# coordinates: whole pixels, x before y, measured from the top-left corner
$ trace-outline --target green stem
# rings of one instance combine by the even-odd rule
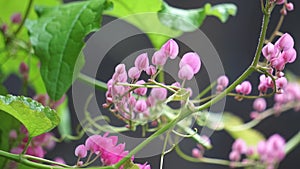
[[[28,3],[26,11],[21,23],[17,29],[14,34],[15,34],[16,37],[19,32],[20,32],[24,25],[26,20],[28,17],[33,4],[33,1],[35,0],[29,0],[29,3]]]
[[[287,155],[289,153],[294,149],[300,144],[300,131],[295,135],[287,142],[285,151]]]
[[[105,91],[107,90],[107,86],[106,83],[100,81],[92,78],[88,76],[81,73],[79,73],[78,78],[80,80],[87,83],[88,84],[92,86],[95,86],[99,89]]]
[[[215,81],[212,83],[201,92],[194,100],[200,99],[201,98],[206,94],[214,87],[216,86],[217,82]]]

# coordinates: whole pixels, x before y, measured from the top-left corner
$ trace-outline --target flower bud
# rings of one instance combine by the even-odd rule
[[[294,44],[294,41],[291,35],[287,33],[284,34],[276,41],[275,46],[278,47],[284,51],[286,51],[292,48],[293,48]]]
[[[246,153],[247,150],[247,146],[244,140],[241,139],[237,139],[233,144],[232,146],[232,150],[238,152],[239,154],[243,154]]]
[[[286,51],[283,51],[282,54],[283,55],[281,55],[285,62],[292,63],[296,60],[296,58],[297,54],[295,49],[293,48],[290,49]]]
[[[137,67],[133,67],[129,69],[128,72],[128,77],[134,80],[134,79],[138,79],[140,76],[141,72]]]
[[[135,105],[135,108],[134,108],[136,112],[141,113],[142,113],[146,112],[148,107],[147,108],[147,104],[145,100],[138,100]]]
[[[185,65],[189,65],[192,69],[193,73],[194,74],[198,73],[201,67],[201,62],[200,57],[197,53],[193,52],[189,52],[185,54],[182,58],[179,64],[180,69],[181,68],[185,66]]]
[[[201,152],[198,148],[193,148],[192,152],[192,156],[196,158],[201,158],[202,157],[202,153]]]
[[[288,82],[286,78],[285,77],[281,77],[277,79],[276,82],[276,87],[280,89],[283,89],[287,86]]]
[[[134,64],[136,65],[134,66],[140,70],[142,70],[146,71],[146,69],[147,69],[149,65],[149,61],[147,53],[142,53],[144,54],[140,54],[136,59]]]
[[[240,153],[236,151],[232,151],[229,155],[229,159],[232,161],[239,161],[241,158],[241,154]]]
[[[253,109],[259,112],[261,112],[265,110],[267,106],[266,100],[263,98],[257,98],[259,99],[255,99],[255,101],[253,103]]]
[[[4,33],[5,34],[6,33],[8,29],[8,25],[6,24],[2,24],[0,27],[0,31]]]
[[[22,21],[21,13],[16,13],[12,15],[11,18],[11,22],[15,24],[20,24]]]
[[[154,88],[151,90],[150,97],[151,95],[154,99],[159,100],[161,101],[166,99],[167,95],[167,90],[164,88]]]
[[[142,96],[146,94],[147,92],[147,88],[141,87],[136,89],[135,88],[134,93],[135,93]],[[145,84],[145,81],[144,80],[140,80],[135,83],[139,85]]]
[[[162,66],[165,65],[166,62],[168,57],[166,56],[164,52],[160,51],[156,51],[153,55],[152,58],[152,62],[154,65],[158,65]]]
[[[269,42],[268,44],[263,47],[262,52],[264,57],[269,61],[277,55],[279,51],[278,50],[273,44]]]
[[[294,6],[292,2],[287,3],[285,5],[287,10],[289,11],[293,11],[294,10]]]
[[[224,88],[228,86],[229,82],[229,80],[227,76],[225,75],[221,76],[217,79],[217,84],[223,87]]]
[[[188,65],[183,65],[185,66],[181,67],[178,73],[178,75],[179,79],[184,80],[190,80],[192,79],[194,75],[192,67]]]
[[[150,65],[146,70],[147,75],[150,75],[151,76],[155,74],[156,72],[156,68],[152,65]]]
[[[168,40],[161,48],[161,51],[165,53],[167,57],[170,57],[170,59],[175,59],[177,56],[179,52],[179,48],[177,42],[172,39]]]

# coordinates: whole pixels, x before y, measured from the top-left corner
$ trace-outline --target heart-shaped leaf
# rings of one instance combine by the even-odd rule
[[[106,0],[89,0],[91,1],[76,2],[53,7],[42,7],[40,6],[36,7],[36,11],[39,16],[37,20],[25,22],[30,34],[30,40],[35,51],[35,55],[38,56],[41,62],[41,74],[48,93],[51,98],[55,100],[59,100],[72,84],[73,77],[76,77],[77,70],[80,69],[75,67],[76,61],[80,58],[82,49],[84,45],[84,37],[91,32],[98,30],[100,27],[100,23],[102,19],[102,11],[110,6],[110,3],[107,3]]]

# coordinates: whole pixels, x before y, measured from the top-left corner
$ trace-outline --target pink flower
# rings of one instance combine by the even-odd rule
[[[11,21],[12,23],[17,24],[21,23],[22,21],[21,13],[16,13],[11,16]]]
[[[286,0],[276,0],[276,4],[280,5],[286,2],[284,1]]]
[[[115,72],[112,78],[114,82],[126,82],[127,80],[127,74],[125,64],[120,64],[116,66],[115,71]]]
[[[157,100],[161,101],[166,99],[167,95],[167,90],[164,88],[153,88],[151,91],[150,96],[151,96],[156,100]]]
[[[0,26],[0,30],[5,34],[6,33],[8,29],[8,25],[7,24],[3,24]]]
[[[286,51],[283,51],[281,57],[282,55],[282,57],[286,63],[292,63],[296,60],[297,54],[295,49],[293,48],[290,49]]]
[[[156,51],[153,55],[152,58],[152,62],[154,65],[158,65],[162,66],[165,65],[166,62],[168,58],[165,54],[165,53],[159,50],[160,51]]]
[[[177,42],[172,39],[169,40],[162,46],[160,50],[168,57],[170,57],[170,59],[175,59],[177,56],[179,52],[179,48]]]
[[[286,51],[292,48],[293,48],[294,44],[294,41],[291,35],[287,33],[284,34],[276,41],[275,46],[284,51]]]
[[[137,164],[140,169],[151,169],[151,166],[146,163],[142,164]]]
[[[268,44],[263,47],[262,52],[264,57],[269,61],[277,55],[279,51],[273,44],[269,42]]]
[[[223,87],[227,87],[229,83],[229,80],[227,76],[225,75],[221,76],[217,79],[217,84],[223,86]]]
[[[193,148],[192,151],[192,156],[196,158],[201,158],[202,156],[202,155],[201,151],[197,148]]]
[[[155,74],[156,72],[156,68],[152,65],[151,65],[146,69],[146,73],[151,76]]]
[[[270,62],[272,67],[276,69],[278,71],[282,71],[285,67],[286,62],[285,61],[283,57],[282,58],[282,54],[280,54],[279,57],[273,58]]]
[[[229,159],[232,161],[239,161],[241,158],[241,154],[240,153],[236,151],[232,151],[229,155]]]
[[[285,77],[281,77],[277,79],[276,82],[276,87],[280,89],[283,89],[287,86],[288,82],[286,78]]]
[[[179,64],[180,69],[181,68],[185,66],[185,65],[189,65],[192,69],[193,73],[194,74],[198,73],[201,67],[201,64],[200,57],[197,53],[191,52],[189,52],[185,54],[182,58]]]
[[[66,164],[66,163],[63,158],[59,157],[55,157],[54,160],[56,162],[62,164]]]
[[[146,70],[149,66],[149,61],[147,53],[142,53],[144,54],[140,54],[136,59],[134,64],[136,65],[134,66],[140,70],[142,70],[146,71]]]
[[[88,137],[85,142],[85,145],[86,149],[94,153],[96,153],[97,149],[98,151],[97,142],[98,140],[102,139],[102,136],[98,135],[93,135],[89,137]]]
[[[236,92],[239,93],[246,95],[250,94],[252,90],[252,86],[250,82],[249,81],[245,81],[243,82],[239,85],[236,86]]]
[[[179,79],[184,80],[190,80],[192,79],[194,75],[192,67],[186,64],[185,66],[184,64],[183,68],[182,66],[178,72],[178,75]]]
[[[287,10],[289,11],[293,11],[294,10],[294,6],[292,2],[287,3],[285,5]]]
[[[80,144],[82,145],[77,146],[75,150],[75,155],[80,158],[85,158],[87,155],[87,150],[85,146],[86,145]]]
[[[232,150],[238,152],[239,154],[243,154],[246,153],[247,150],[247,146],[244,140],[241,139],[237,139],[233,144],[232,146]]]
[[[253,103],[253,109],[259,112],[261,112],[265,110],[267,105],[266,100],[263,98],[257,98],[259,99],[255,99],[255,101]]]
[[[128,72],[128,77],[134,80],[134,79],[138,79],[140,76],[141,72],[137,67],[133,67],[129,69]]]
[[[145,100],[138,100],[135,105],[135,108],[134,108],[136,112],[141,113],[142,113],[146,112],[148,108],[147,104]]]
[[[141,87],[136,89],[135,88],[134,93],[135,93],[142,96],[146,94],[147,92],[147,88],[143,87]],[[145,82],[144,80],[140,80],[136,82],[137,85],[141,85],[146,83]]]

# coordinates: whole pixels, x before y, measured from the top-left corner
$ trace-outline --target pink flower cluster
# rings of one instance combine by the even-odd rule
[[[107,83],[108,89],[106,93],[106,103],[102,106],[110,109],[111,111],[119,113],[123,118],[132,120],[133,119],[140,120],[149,119],[150,116],[157,116],[153,114],[150,114],[150,110],[163,102],[167,97],[167,89],[162,87],[155,87],[149,92],[145,84],[151,84],[151,80],[155,80],[155,78],[166,62],[168,58],[175,59],[180,51],[178,45],[172,38],[161,47],[161,49],[155,52],[152,57],[152,65],[150,65],[147,53],[140,54],[135,60],[133,67],[129,68],[128,72],[126,71],[126,67],[123,63],[116,66],[115,71],[112,77]],[[179,64],[179,68],[178,77],[183,80],[189,80],[200,70],[201,64],[200,58],[195,52],[189,52],[183,56]],[[139,80],[143,71],[150,76],[150,80],[147,83],[143,80]],[[170,86],[176,89],[180,88],[180,83],[176,82]],[[131,83],[127,82],[129,76]]]
[[[295,82],[289,82],[284,89],[284,93],[276,94],[275,93],[274,99],[275,103],[274,108],[276,109],[280,109],[280,107],[284,104],[288,103],[289,102],[299,102],[300,100],[300,87],[299,83]]]
[[[38,157],[43,158],[47,152],[47,150],[50,150],[54,148],[56,143],[52,138],[52,133],[45,133],[43,134],[33,138],[26,152],[26,154]],[[23,126],[21,126],[19,134],[19,137],[15,130],[12,130],[10,133],[10,139],[15,140],[17,140],[18,136],[21,140],[22,137],[22,140],[17,147],[12,148],[10,151],[15,154],[20,154],[24,150],[25,146],[28,141],[28,133],[27,129]]]
[[[260,161],[269,169],[274,169],[274,166],[280,162],[285,156],[285,140],[280,135],[276,134],[275,134],[270,137],[269,138],[268,140],[259,142],[256,147],[248,147],[244,140],[240,139],[238,139],[234,142],[232,146],[232,150],[229,155],[229,159],[234,162],[236,162],[241,161],[243,153],[247,157],[253,156],[254,154],[258,154],[259,158],[259,162]],[[248,162],[252,160],[251,158],[249,159],[245,159],[242,161],[247,162]]]
[[[280,13],[281,11],[281,14],[286,15],[287,13],[287,11],[292,11],[294,10],[294,6],[292,2],[288,2],[285,0],[273,0],[269,1],[272,3],[276,3],[278,5],[282,5],[283,3],[284,7],[281,9]]]
[[[85,144],[78,145],[75,150],[75,155],[80,158],[85,158],[87,155],[88,150],[91,154],[95,154],[99,156],[103,165],[108,166],[118,163],[121,159],[128,155],[128,151],[125,151],[125,143],[120,144],[116,144],[118,143],[118,137],[116,136],[107,136],[110,134],[106,133],[103,136],[99,135],[93,135],[87,138]],[[150,169],[151,167],[145,163],[146,164],[139,164],[140,169]],[[80,163],[76,165],[81,165],[84,163],[81,161],[78,162]],[[131,157],[132,161],[135,158]]]
[[[229,84],[229,80],[227,76],[225,75],[220,76],[217,80],[217,88],[216,86],[217,93],[219,93],[225,89]]]
[[[21,13],[14,13],[13,15],[12,13],[10,20],[12,24],[20,24],[22,22],[22,18]],[[6,34],[8,30],[8,24],[4,23],[0,25],[0,31],[4,34]]]

